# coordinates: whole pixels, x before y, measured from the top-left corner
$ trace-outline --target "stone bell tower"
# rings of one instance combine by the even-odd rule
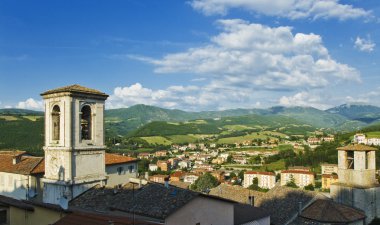
[[[367,223],[371,221],[376,217],[380,217],[380,186],[376,179],[376,152],[377,148],[359,144],[354,144],[343,147],[337,148],[338,152],[338,183],[331,184],[330,191],[331,197],[337,202],[351,206],[362,210],[366,213],[367,219]]]
[[[106,147],[104,143],[104,111],[105,101],[108,95],[99,91],[77,85],[73,85],[47,91],[41,94],[44,100],[45,108],[45,169],[43,201],[46,203],[59,204],[63,198],[66,202],[77,196],[97,184],[102,184],[106,178],[105,173],[105,151]]]

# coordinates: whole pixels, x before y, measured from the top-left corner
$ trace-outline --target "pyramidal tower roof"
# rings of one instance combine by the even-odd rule
[[[352,151],[376,151],[377,149],[377,148],[361,144],[353,144],[349,145],[342,147],[337,148],[337,150]]]
[[[66,86],[54,89],[49,90],[40,94],[43,96],[51,94],[61,93],[65,92],[74,93],[80,93],[87,94],[100,95],[106,97],[108,97],[108,95],[103,92],[94,89],[88,88],[77,84],[73,84],[75,85]]]

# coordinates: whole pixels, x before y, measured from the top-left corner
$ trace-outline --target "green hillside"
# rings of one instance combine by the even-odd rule
[[[25,150],[32,154],[39,155],[43,154],[42,148],[43,144],[43,130],[44,122],[42,116],[26,116],[12,115],[13,119],[9,120],[5,119],[0,114],[0,149],[16,149]]]
[[[255,132],[265,130],[276,131],[276,130],[289,135],[296,134],[305,134],[310,131],[316,130],[313,126],[303,123],[291,118],[283,116],[263,115],[246,115],[248,116],[228,117],[217,119],[208,119],[200,121],[198,120],[186,122],[181,122],[175,123],[159,121],[149,123],[139,128],[135,131],[129,134],[129,136],[134,137],[161,136],[177,135],[196,134],[220,134],[225,137],[232,136],[238,136],[243,135],[247,132]]]

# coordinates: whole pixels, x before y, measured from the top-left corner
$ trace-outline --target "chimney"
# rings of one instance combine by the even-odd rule
[[[248,196],[248,204],[252,206],[254,206],[254,196]]]
[[[18,164],[21,160],[21,156],[13,156],[12,160],[12,164],[14,165]]]
[[[149,178],[149,173],[147,172],[145,172],[145,178],[148,182]]]

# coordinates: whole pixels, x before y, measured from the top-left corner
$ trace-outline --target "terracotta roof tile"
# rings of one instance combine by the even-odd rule
[[[353,145],[349,145],[342,147],[337,148],[337,150],[344,150],[348,151],[346,150],[357,151],[376,151],[377,149],[377,148],[361,144],[351,144]]]
[[[75,84],[74,85],[66,86],[50,90],[47,91],[42,93],[41,96],[47,95],[50,94],[65,92],[83,93],[88,94],[101,95],[107,97],[108,97],[108,95],[104,93],[97,90],[81,86],[82,85]]]
[[[255,199],[255,206],[263,208],[269,212],[271,216],[271,224],[278,225],[286,224],[290,219],[298,213],[299,201],[305,206],[315,199],[322,198],[326,197],[313,191],[308,191],[282,186],[277,185],[271,189],[264,195]]]
[[[105,165],[109,165],[125,163],[138,161],[138,159],[127,156],[119,155],[120,154],[115,154],[105,153]]]
[[[255,174],[268,175],[275,176],[275,173],[273,172],[259,171],[248,171],[244,173],[247,174]]]
[[[43,161],[43,157],[24,156],[19,152],[13,153],[15,152],[1,152],[0,155],[0,171],[2,172],[6,172],[20,174],[28,175],[32,174],[34,169]],[[13,158],[15,157],[19,157],[19,161],[17,164],[13,164]]]
[[[358,210],[342,204],[337,203],[331,200],[326,200],[318,199],[305,209],[303,211],[301,214],[301,217],[315,221],[323,223],[333,223],[346,224],[360,220],[364,219],[366,217],[363,211]]]
[[[280,172],[283,173],[292,173],[305,174],[314,175],[314,173],[309,171],[295,170],[284,170]]]

